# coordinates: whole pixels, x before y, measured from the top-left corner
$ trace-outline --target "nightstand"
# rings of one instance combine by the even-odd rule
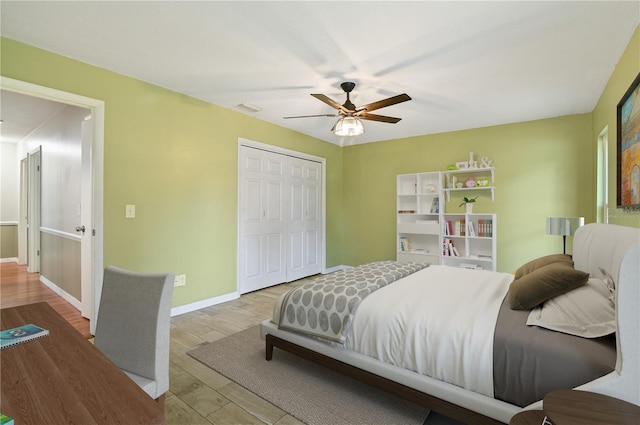
[[[637,425],[640,421],[640,406],[611,397],[595,393],[577,390],[558,390],[550,393],[543,400],[543,411],[527,411],[519,413],[512,418],[509,425],[541,425],[545,415],[552,421],[553,425]]]

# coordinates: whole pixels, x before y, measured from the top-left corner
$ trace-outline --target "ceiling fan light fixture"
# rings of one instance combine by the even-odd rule
[[[336,136],[355,136],[363,134],[365,130],[363,125],[361,121],[354,117],[347,116],[339,119],[334,127],[333,131]]]

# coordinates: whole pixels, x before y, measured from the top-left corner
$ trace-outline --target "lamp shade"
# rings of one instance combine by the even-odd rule
[[[577,229],[584,224],[584,217],[547,217],[547,234],[554,235],[558,235],[569,236],[574,234]]]
[[[364,133],[364,127],[360,120],[354,117],[346,116],[339,119],[333,129],[335,135],[340,136],[356,136]]]

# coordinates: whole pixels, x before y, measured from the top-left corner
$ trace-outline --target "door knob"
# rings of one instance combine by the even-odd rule
[[[78,226],[74,229],[78,232],[81,232],[83,235],[85,232],[85,227],[84,225],[82,226]]]

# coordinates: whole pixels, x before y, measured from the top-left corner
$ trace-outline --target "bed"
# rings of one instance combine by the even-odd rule
[[[301,285],[280,297],[274,309],[274,317],[261,323],[261,333],[266,342],[266,359],[270,360],[276,347],[304,357],[463,422],[473,424],[507,424],[513,415],[524,409],[539,408],[545,394],[557,388],[574,388],[606,394],[640,406],[640,229],[604,224],[588,224],[578,229],[574,237],[572,258],[558,254],[535,259],[519,268],[515,274],[437,266],[426,267],[389,262],[379,262],[348,272],[325,275],[303,289]]]

